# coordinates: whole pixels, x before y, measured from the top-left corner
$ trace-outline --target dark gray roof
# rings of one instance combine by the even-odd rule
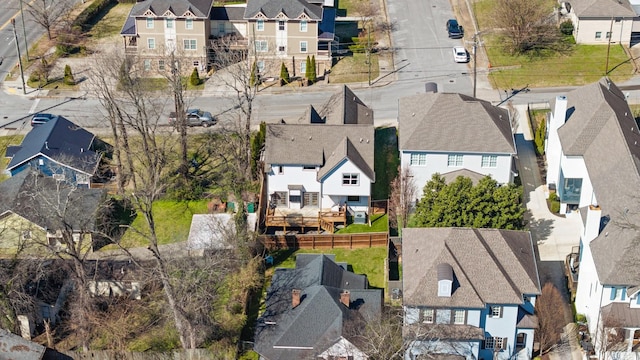
[[[121,30],[121,35],[126,35],[130,36],[137,35],[136,22],[136,21],[135,17],[129,16],[125,21],[125,22]]]
[[[332,124],[334,125],[349,124],[374,125],[374,115],[373,110],[366,105],[355,95],[351,89],[344,85],[341,90],[333,94],[323,105],[316,109],[311,105],[306,112],[297,122],[303,124],[318,123]]]
[[[59,163],[90,175],[94,175],[102,155],[90,150],[95,139],[95,135],[76,125],[62,116],[58,117],[44,124],[35,127],[25,136],[19,149],[14,148],[14,154],[7,167],[8,171],[14,168],[41,154]]]
[[[640,308],[630,308],[630,303],[620,303],[614,302],[602,307],[601,313],[604,321],[617,327],[623,327],[640,328]]]
[[[258,320],[256,329],[254,350],[266,359],[272,360],[299,359],[311,358],[332,345],[342,336],[343,327],[349,322],[358,319],[371,319],[381,314],[382,300],[381,290],[367,289],[366,276],[350,273],[333,261],[331,257],[318,254],[299,254],[297,258],[295,269],[276,269],[267,296],[265,312]],[[350,290],[350,308],[340,303],[340,295],[343,290]],[[299,305],[292,309],[291,300],[293,289],[301,290]]]
[[[311,3],[304,0],[248,0],[246,9],[244,15],[244,19],[252,19],[261,13],[265,15],[267,19],[274,19],[282,12],[287,18],[292,19],[298,18],[304,14],[308,16],[312,20],[322,20],[322,8],[320,5]]]
[[[492,105],[488,102],[461,94],[441,93],[426,93],[409,97],[401,98],[399,102],[399,147],[401,151],[418,151],[467,152],[512,154],[516,153],[514,137],[512,133],[509,114],[507,110]]]
[[[534,251],[529,232],[509,230],[458,228],[403,228],[403,305],[414,306],[482,308],[489,304],[522,304],[524,294],[540,294],[540,285]],[[453,269],[455,279],[452,297],[438,297],[437,265],[442,263],[448,263]]]
[[[144,16],[144,14],[147,10],[151,10],[155,15],[160,17],[163,16],[166,11],[170,11],[178,17],[182,17],[185,13],[190,12],[195,16],[199,18],[209,18],[209,16],[214,0],[144,0],[135,4],[128,16],[133,17]]]
[[[558,133],[564,154],[568,156],[581,156],[585,163],[598,205],[602,208],[602,215],[611,219],[598,236],[590,245],[599,279],[603,284],[622,285],[640,285],[640,267],[634,265],[640,257],[640,234],[630,224],[640,224],[640,218],[637,211],[637,194],[640,187],[640,132],[624,95],[616,85],[604,77],[598,82],[577,89],[567,94],[567,122],[558,129]]]
[[[637,16],[633,8],[628,0],[572,0],[571,2],[572,9],[579,18],[596,18],[609,20],[614,17],[632,18]]]
[[[244,21],[245,6],[227,6],[221,7],[215,6],[212,10],[210,17],[211,20],[223,20],[232,21],[236,20],[236,21],[240,20]]]
[[[105,196],[104,190],[99,189],[77,188],[41,174],[35,170],[27,169],[0,183],[0,214],[10,211],[19,215],[37,225],[52,230],[64,229],[69,227],[73,230],[84,231],[95,231],[96,218]]]
[[[19,360],[38,360],[43,358],[46,348],[46,347],[31,341],[29,341],[4,329],[0,329],[0,358],[4,359]]]

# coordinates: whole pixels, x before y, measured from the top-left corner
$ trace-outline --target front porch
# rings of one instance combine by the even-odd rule
[[[286,234],[288,228],[300,228],[303,233],[307,230],[325,231],[332,234],[336,231],[337,225],[341,225],[346,226],[346,210],[343,206],[339,210],[321,209],[317,207],[304,207],[300,209],[294,209],[283,207],[267,207],[265,225],[268,227],[281,227]]]

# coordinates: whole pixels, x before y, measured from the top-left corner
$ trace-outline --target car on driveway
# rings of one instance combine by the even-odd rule
[[[463,27],[459,25],[456,19],[450,19],[446,21],[446,26],[448,33],[449,38],[461,38],[464,36],[464,32]]]
[[[463,47],[455,46],[457,47],[453,47],[453,57],[455,62],[460,63],[465,63],[469,61],[469,55],[466,49]]]
[[[210,112],[199,110],[201,109],[188,109],[186,112],[186,116],[187,126],[201,126],[206,127],[214,125],[216,123],[216,119],[212,115]],[[175,126],[177,120],[176,113],[172,112],[169,117],[169,123]]]
[[[33,115],[30,122],[32,127],[44,124],[58,117],[57,115],[46,113],[38,113]]]

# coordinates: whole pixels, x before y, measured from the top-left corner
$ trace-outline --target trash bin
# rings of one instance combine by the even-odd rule
[[[254,213],[255,211],[255,203],[251,202],[250,201],[247,205],[247,212],[250,213]]]
[[[227,202],[227,209],[225,209],[229,212],[235,212],[235,203],[233,202]]]

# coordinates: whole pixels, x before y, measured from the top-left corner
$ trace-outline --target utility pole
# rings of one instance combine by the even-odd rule
[[[605,76],[609,75],[608,74],[609,57],[610,51],[611,40],[612,34],[612,30],[614,19],[612,16],[610,26],[610,30],[608,34],[608,43],[606,61],[605,72]]]
[[[475,32],[473,38],[473,95],[474,99],[476,97],[477,81],[477,39],[479,32]]]
[[[369,22],[367,22],[367,37],[368,35],[367,52],[368,72],[368,85],[371,86],[371,49],[371,31]]]
[[[26,94],[26,87],[24,78],[24,74],[21,56],[18,40],[15,25],[15,18],[11,18],[11,23],[13,28],[13,32],[16,45],[20,71],[21,75],[23,94],[27,95]]]
[[[20,0],[20,8],[21,18],[23,30],[24,39],[26,56],[27,61],[30,61],[29,57],[27,40],[26,27],[24,17],[23,4],[23,0]]]

